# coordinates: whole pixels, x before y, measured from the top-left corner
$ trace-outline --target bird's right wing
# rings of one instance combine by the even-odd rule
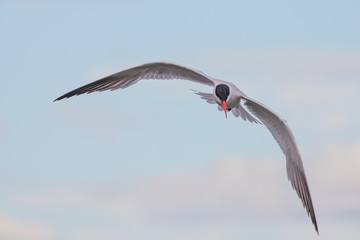
[[[200,96],[202,100],[203,98],[207,103],[212,104],[216,104],[216,100],[214,99],[214,95],[211,93],[205,93],[201,92],[191,89],[191,90],[195,92],[195,94]]]
[[[115,90],[121,88],[125,88],[130,86],[136,83],[142,79],[184,79],[211,86],[214,86],[214,80],[210,77],[199,71],[195,70],[175,64],[171,63],[163,62],[155,62],[151,63],[145,64],[122,71],[106,77],[96,81],[83,86],[63,95],[58,98],[53,101],[55,101],[86,93],[91,93],[96,91]]]
[[[318,228],[312,201],[301,157],[294,137],[286,121],[278,115],[261,103],[244,96],[242,97],[245,101],[245,106],[266,126],[273,136],[279,145],[282,151],[286,157],[287,175],[290,181],[298,196],[301,200],[305,209],[310,216],[316,230],[318,233]]]

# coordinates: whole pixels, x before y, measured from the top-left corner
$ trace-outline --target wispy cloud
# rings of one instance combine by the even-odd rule
[[[253,217],[267,217],[278,215],[280,211],[285,214],[289,209],[295,205],[301,210],[301,203],[297,198],[295,192],[291,192],[291,187],[286,178],[285,164],[275,159],[260,159],[246,160],[239,158],[230,158],[222,160],[207,168],[187,171],[182,171],[152,178],[136,186],[128,188],[109,188],[105,186],[98,189],[86,189],[58,191],[34,194],[23,196],[19,199],[20,203],[39,207],[51,205],[56,206],[62,205],[67,206],[71,205],[75,206],[86,205],[101,209],[109,214],[150,220],[169,221],[176,220],[191,221],[199,218],[220,219],[245,219]],[[288,198],[289,191],[292,196],[290,202]]]
[[[316,158],[312,159],[315,163],[313,172],[316,172],[317,181],[315,182],[315,186],[319,195],[321,206],[327,214],[342,216],[350,215],[357,216],[359,223],[360,221],[360,202],[357,200],[360,199],[360,177],[358,169],[360,169],[360,144],[358,141],[357,143],[349,144],[340,143],[328,145],[323,147],[315,154]]]
[[[115,216],[125,220],[134,227],[141,223],[140,227],[168,225],[174,227],[181,223],[187,226],[201,222],[206,225],[228,223],[249,222],[277,221],[283,221],[286,226],[295,226],[299,223],[299,228],[312,229],[310,221],[286,178],[285,162],[275,159],[259,156],[253,159],[235,158],[231,157],[220,160],[207,167],[185,171],[180,171],[150,178],[143,182],[122,187],[117,187],[104,185],[98,188],[55,190],[51,192],[34,193],[21,196],[16,202],[21,205],[41,208],[45,206],[54,208],[61,207],[70,207],[75,211],[73,207],[86,207],[90,211],[101,212],[106,215]],[[357,170],[359,169],[360,147],[359,143],[349,145],[343,144],[325,146],[312,154],[305,165],[321,232],[327,231],[326,235],[331,239],[331,232],[339,234],[343,230],[330,227],[337,221],[343,224],[359,221],[360,205],[357,201],[360,197],[360,177]]]
[[[283,202],[281,198],[281,189],[277,180],[271,181],[262,181],[266,179],[268,180],[273,173],[277,177],[277,170],[267,163],[265,167],[261,166],[265,162],[256,162],[242,161],[239,159],[228,159],[221,161],[209,168],[176,173],[151,179],[135,188],[129,194],[116,196],[108,201],[105,205],[108,212],[116,212],[121,215],[126,214],[132,215],[137,214],[143,217],[154,217],[160,219],[174,220],[175,219],[186,219],[191,221],[193,217],[228,218],[251,215],[250,213],[263,215],[261,211],[270,212],[278,210]],[[270,192],[274,193],[275,197],[263,201]],[[250,180],[252,183],[248,184]]]
[[[49,240],[54,239],[52,231],[46,226],[42,224],[35,222],[31,220],[26,220],[13,217],[2,214],[0,214],[0,239],[13,240]]]

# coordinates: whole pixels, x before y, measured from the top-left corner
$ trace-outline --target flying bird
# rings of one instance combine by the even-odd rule
[[[194,92],[210,104],[218,104],[219,110],[224,111],[227,119],[227,112],[232,112],[235,117],[239,117],[250,122],[264,124],[268,129],[280,147],[286,158],[287,176],[293,188],[296,192],[311,219],[317,233],[319,233],[314,209],[301,157],[294,137],[286,121],[281,117],[263,104],[249,97],[240,90],[232,83],[212,78],[199,71],[176,64],[165,62],[154,62],[145,64],[128,69],[103,78],[78,88],[55,99],[55,101],[86,93],[99,92],[109,90],[124,89],[134,84],[143,79],[160,79],[164,80],[183,79],[207,85],[213,87],[213,93]],[[244,105],[249,111],[249,112],[243,107]]]

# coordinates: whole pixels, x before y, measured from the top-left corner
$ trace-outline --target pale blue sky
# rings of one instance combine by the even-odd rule
[[[360,3],[356,1],[177,1],[0,1],[0,57],[2,92],[0,96],[0,238],[8,240],[29,239],[221,239],[353,239],[360,234],[359,172],[360,146],[359,130],[360,54]],[[53,103],[53,99],[77,87],[123,69],[151,61],[170,61],[200,70],[213,77],[233,82],[249,96],[262,102],[287,119],[297,140],[303,159],[319,223],[320,237],[316,236],[310,221],[286,178],[284,156],[265,127],[248,123],[230,116],[226,121],[224,114],[195,95],[189,89],[208,91],[212,89],[185,81],[144,81],[126,90],[86,95]]]

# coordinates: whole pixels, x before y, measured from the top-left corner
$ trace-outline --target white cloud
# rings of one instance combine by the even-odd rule
[[[354,214],[360,216],[360,176],[359,172],[360,166],[360,142],[346,145],[342,143],[328,145],[321,148],[315,155],[313,162],[315,163],[313,172],[316,173],[316,180],[314,185],[322,208],[325,214],[343,216]]]
[[[116,216],[125,220],[131,229],[142,229],[133,234],[139,236],[145,232],[158,231],[165,235],[163,228],[169,228],[169,236],[178,230],[177,226],[188,226],[182,232],[189,230],[188,236],[205,236],[203,232],[191,232],[189,227],[193,225],[200,226],[217,226],[215,231],[219,232],[223,222],[228,226],[241,223],[258,224],[283,226],[289,230],[284,233],[276,233],[287,239],[286,234],[302,231],[304,236],[315,236],[312,225],[295,193],[286,178],[285,163],[282,159],[275,159],[265,156],[256,159],[230,158],[223,159],[205,168],[174,172],[165,175],[154,177],[136,185],[124,187],[104,186],[94,189],[75,189],[33,194],[26,196],[21,196],[17,203],[40,208],[46,206],[51,207],[86,207],[90,211],[101,212],[106,215]],[[343,144],[325,146],[311,155],[305,165],[320,229],[321,234],[333,239],[332,234],[337,236],[345,231],[358,232],[353,226],[355,222],[359,221],[360,205],[358,199],[360,199],[360,175],[358,174],[360,154],[360,143],[347,145]],[[132,230],[122,232],[118,231],[112,232],[117,236],[131,236]],[[93,229],[95,236],[102,235],[103,229]],[[78,236],[85,236],[90,233],[80,231]],[[231,230],[224,226],[224,232]]]
[[[31,220],[27,220],[11,217],[6,215],[0,214],[0,239],[9,240],[47,240],[54,239],[53,235],[51,230],[47,228],[47,226],[35,222]]]
[[[211,167],[189,171],[182,171],[152,178],[134,187],[125,189],[121,188],[110,188],[102,187],[98,189],[86,190],[82,189],[76,190],[65,190],[27,195],[17,199],[20,203],[37,207],[50,205],[57,206],[91,206],[109,213],[134,219],[148,221],[155,219],[162,221],[181,219],[185,221],[191,221],[197,218],[222,219],[245,219],[255,217],[265,218],[280,214],[284,214],[295,206],[299,212],[303,211],[304,220],[306,215],[302,206],[286,177],[285,163],[276,159],[263,158],[263,160],[255,159],[248,161],[237,158],[230,158],[219,161]]]
[[[124,196],[120,195],[113,198],[105,204],[110,212],[116,212],[119,214],[127,214],[131,215],[135,214],[144,215],[141,217],[177,218],[179,217],[191,220],[191,217],[195,215],[202,215],[224,217],[224,218],[237,216],[262,215],[264,210],[267,213],[280,210],[283,202],[281,188],[279,184],[278,173],[280,172],[271,165],[264,162],[259,162],[241,161],[241,159],[227,159],[219,162],[210,168],[193,171],[174,173],[152,179],[132,190],[130,194]],[[286,181],[286,176],[283,170],[281,180]],[[268,193],[272,193],[272,197],[268,198]]]

